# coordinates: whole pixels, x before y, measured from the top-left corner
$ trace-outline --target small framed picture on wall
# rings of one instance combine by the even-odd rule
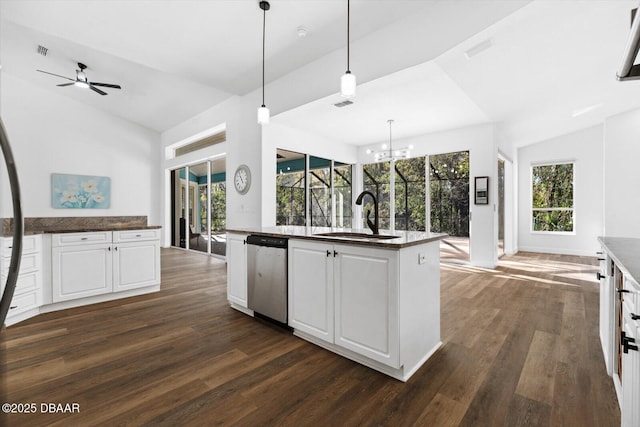
[[[475,177],[474,196],[474,204],[479,205],[487,205],[489,202],[488,188],[489,176],[483,176],[481,177]]]

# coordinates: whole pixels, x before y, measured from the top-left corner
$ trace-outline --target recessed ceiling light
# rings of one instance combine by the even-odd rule
[[[464,52],[466,58],[469,59],[492,47],[493,43],[491,39],[488,39],[476,45]]]
[[[572,113],[572,117],[577,117],[579,116],[595,110],[601,107],[603,103],[598,103],[600,104],[595,104],[587,107],[575,110]]]
[[[299,38],[303,38],[306,37],[307,33],[307,28],[302,25],[297,27],[297,34]]]

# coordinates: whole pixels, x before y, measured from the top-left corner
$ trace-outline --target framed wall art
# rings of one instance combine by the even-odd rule
[[[110,187],[111,181],[109,177],[62,174],[51,174],[51,196],[53,208],[68,209],[105,209],[110,207]]]

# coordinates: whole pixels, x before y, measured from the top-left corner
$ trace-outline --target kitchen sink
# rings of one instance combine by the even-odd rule
[[[321,233],[315,234],[316,236],[339,237],[345,238],[366,239],[377,239],[381,240],[394,239],[400,237],[400,236],[389,235],[373,234],[353,232],[327,232],[325,233]]]

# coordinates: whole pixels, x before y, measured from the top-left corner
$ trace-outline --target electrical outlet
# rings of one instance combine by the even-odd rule
[[[419,253],[418,262],[420,264],[424,264],[426,261],[426,254],[424,253]]]

